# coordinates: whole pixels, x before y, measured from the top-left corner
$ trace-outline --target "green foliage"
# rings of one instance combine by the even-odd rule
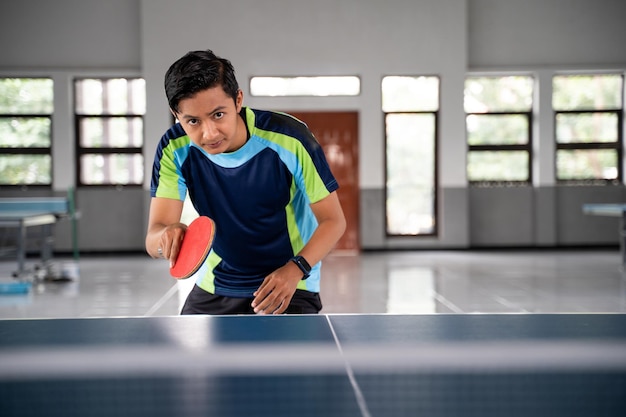
[[[51,184],[51,159],[50,155],[6,155],[0,154],[0,185],[16,185],[25,184],[29,185],[44,184]]]
[[[44,147],[50,147],[51,129],[51,119],[48,117],[34,117],[30,118],[24,117],[0,117],[0,147],[24,148],[35,147],[39,148]]]
[[[532,107],[533,85],[533,78],[529,76],[505,76],[503,77],[471,77],[466,80],[464,100],[465,110],[468,113],[509,112],[526,112],[530,111]]]
[[[0,114],[11,115],[24,114],[35,115],[33,114],[46,115],[53,113],[53,82],[51,79],[39,78],[0,78]]]
[[[553,77],[553,108],[558,111],[573,110],[605,110],[618,109],[622,107],[623,81],[622,75],[616,74],[602,74],[598,75],[561,75]]]

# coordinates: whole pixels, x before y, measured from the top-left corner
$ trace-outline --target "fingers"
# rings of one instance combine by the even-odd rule
[[[169,259],[170,261],[170,267],[174,266],[178,256],[182,243],[184,235],[184,231],[181,233],[177,233],[176,237],[173,239],[171,247]],[[181,229],[176,229],[179,230]]]
[[[267,296],[271,293],[271,289],[269,289],[267,283],[267,278],[262,284],[257,291],[255,291],[253,295],[255,296],[251,304],[253,308],[255,313],[260,314],[265,314],[265,310],[268,306],[271,300],[267,300]]]
[[[178,223],[166,227],[161,234],[159,241],[159,249],[158,251],[160,256],[170,261],[170,267],[174,266],[181,247],[183,238],[186,230],[186,224]]]
[[[279,291],[273,291],[266,295],[263,293],[255,293],[255,298],[252,303],[255,313],[260,315],[267,314],[283,314],[289,305],[292,295],[281,295]]]
[[[282,304],[275,301],[278,297],[277,291],[273,291],[274,287],[270,283],[270,279],[266,278],[263,282],[259,288],[254,294],[255,298],[253,300],[251,304],[256,314],[274,314],[276,308],[276,304]]]
[[[294,267],[293,269],[282,267],[267,276],[259,288],[254,294],[254,298],[251,305],[257,314],[282,314],[287,310],[300,279],[299,274],[300,270]],[[297,275],[292,275],[295,269]]]

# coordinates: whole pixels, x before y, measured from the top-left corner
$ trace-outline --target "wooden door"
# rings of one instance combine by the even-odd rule
[[[359,212],[358,151],[358,112],[297,112],[285,111],[306,123],[323,148],[330,167],[339,184],[338,196],[343,208],[347,223],[346,231],[336,246],[335,251],[360,251],[359,236]]]

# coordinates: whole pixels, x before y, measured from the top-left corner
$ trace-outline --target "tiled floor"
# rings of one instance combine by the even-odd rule
[[[461,251],[426,251],[366,252],[359,255],[331,255],[324,262],[322,292],[325,313],[487,313],[626,312],[626,274],[621,266],[619,250]],[[181,301],[191,282],[176,283],[169,275],[165,261],[153,260],[142,254],[118,256],[82,256],[78,263],[79,278],[69,282],[38,281],[27,295],[0,295],[0,318],[32,318],[173,315],[178,314]],[[0,263],[0,281],[9,281],[16,262],[3,259]],[[56,258],[54,266],[58,271],[73,266],[70,259]]]

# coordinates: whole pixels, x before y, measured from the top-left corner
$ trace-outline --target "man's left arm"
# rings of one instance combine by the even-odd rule
[[[308,242],[298,254],[304,257],[312,267],[325,257],[336,244],[343,234],[346,227],[346,221],[336,190],[318,202],[311,204],[311,208],[318,222],[318,226]],[[256,292],[252,305],[256,313],[263,314],[282,314],[287,308],[296,289],[298,283],[302,278],[302,270],[293,262],[289,260],[286,264],[266,277],[262,284]]]

